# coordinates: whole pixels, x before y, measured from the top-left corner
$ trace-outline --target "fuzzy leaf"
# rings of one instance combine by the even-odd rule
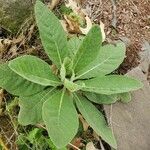
[[[126,76],[116,75],[107,75],[109,76],[99,77],[83,81],[76,82],[81,84],[81,82],[85,84],[86,85],[82,87],[82,90],[85,91],[93,92],[95,93],[108,95],[113,94],[122,93],[131,91],[136,90],[142,87],[144,85],[139,81],[134,79]]]
[[[84,95],[91,101],[98,104],[111,104],[115,103],[118,99],[118,98],[117,94],[108,95],[100,94],[92,93],[88,92],[84,92]]]
[[[127,103],[131,101],[131,94],[128,92],[124,93],[121,93],[118,95],[121,101],[121,102],[126,103]]]
[[[74,79],[81,79],[94,77],[99,76],[103,76],[110,73],[116,69],[123,61],[125,57],[125,44],[121,43],[119,43],[115,45],[117,46],[111,45],[106,45],[101,47],[100,50],[98,57],[94,58],[94,61],[89,65],[82,70],[76,73],[77,77]]]
[[[41,91],[46,87],[44,86],[42,86],[31,82],[23,78],[15,73],[9,68],[7,63],[5,64],[1,64],[0,67],[0,87],[4,88],[6,90],[10,93],[14,95],[20,96],[21,95],[28,96],[26,95],[31,95],[37,93]]]
[[[50,67],[47,63],[40,59],[34,56],[26,55],[17,58],[9,62],[9,67],[16,73],[22,77],[32,82],[45,86],[55,86],[60,85],[60,81],[59,80],[52,72]]]
[[[69,76],[67,75],[71,76],[72,72],[72,63],[71,58],[70,60],[67,56],[64,60],[63,64],[61,66],[60,73],[61,81],[64,81],[66,76]]]
[[[20,110],[18,118],[19,119],[19,123],[23,125],[35,124],[43,122],[42,117],[42,108],[43,104],[46,100],[50,99],[50,98],[56,91],[54,87],[52,88],[53,87],[46,89],[41,92],[34,95],[28,96],[25,97],[21,96],[19,102]]]
[[[102,40],[100,28],[98,25],[94,25],[90,30],[89,32],[83,40],[74,58],[73,63],[74,66],[73,66],[75,73],[79,73],[78,72],[83,70],[86,67],[94,60],[95,60],[95,59],[99,52],[101,43],[102,43]]]
[[[77,113],[71,97],[71,95],[67,95],[69,94],[63,91],[59,91],[59,92],[55,94],[49,99],[44,103],[43,108],[43,114],[42,114],[44,122],[45,122],[49,135],[52,141],[57,148],[61,148],[67,145],[73,138],[77,132],[79,123],[78,119],[78,115]]]
[[[76,53],[78,50],[84,38],[82,37],[71,37],[73,38],[69,39],[68,44],[68,49],[70,53],[71,58],[73,58],[76,54]]]
[[[68,54],[67,41],[67,37],[65,32],[58,19],[43,3],[38,0],[37,1],[35,7],[35,14],[37,25],[38,26],[41,39],[43,46],[45,50],[49,57],[58,68],[60,69],[60,67],[64,59]]]
[[[117,147],[116,141],[114,136],[111,130],[111,128],[109,128],[102,113],[89,101],[85,98],[81,96],[77,95],[74,96],[74,97],[78,108],[81,113],[90,126],[91,126],[98,135],[101,136],[102,139],[114,148],[116,149]]]
[[[71,81],[67,79],[64,80],[64,85],[69,91],[74,92],[80,90],[82,87],[82,85],[77,85],[79,84],[74,83]]]
[[[64,82],[66,75],[66,70],[64,62],[61,66],[60,73],[60,77],[62,82]]]

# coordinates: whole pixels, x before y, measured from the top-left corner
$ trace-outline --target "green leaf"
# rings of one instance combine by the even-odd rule
[[[71,95],[70,95],[63,90],[64,91],[60,91],[56,94],[55,94],[49,99],[44,103],[43,108],[43,119],[45,123],[50,137],[52,141],[57,148],[61,148],[67,145],[73,138],[77,132],[79,124],[78,118],[78,114],[77,113],[71,97]]]
[[[9,68],[7,63],[3,64],[1,64],[0,67],[0,87],[4,88],[6,90],[10,93],[14,95],[20,96],[21,95],[28,96],[26,95],[31,95],[37,93],[41,91],[46,87],[44,86],[42,86],[31,82],[23,78],[15,73]]]
[[[66,69],[64,63],[61,65],[60,73],[60,77],[62,82],[64,82],[66,75]]]
[[[103,76],[110,73],[116,69],[123,61],[125,57],[125,44],[124,44],[120,42],[119,43],[115,45],[117,46],[111,45],[106,45],[101,47],[100,50],[98,57],[94,58],[94,61],[86,67],[80,71],[76,73],[77,77],[74,79],[81,79],[94,77],[99,76]]]
[[[70,38],[68,42],[68,49],[70,53],[71,58],[75,58],[74,57],[76,54],[84,38],[80,36],[79,37],[73,36],[75,37]]]
[[[40,128],[34,128],[28,133],[27,137],[26,137],[31,144],[35,144],[36,140],[37,140],[42,136],[41,132],[42,132]],[[40,137],[39,138],[39,136],[40,136]]]
[[[81,96],[74,94],[75,95],[74,97],[78,108],[81,113],[85,119],[88,123],[101,138],[111,146],[116,149],[117,147],[116,141],[114,136],[111,130],[111,128],[109,128],[102,113],[89,101],[85,98]]]
[[[61,84],[58,78],[52,72],[50,67],[47,63],[40,59],[34,56],[26,55],[17,58],[9,62],[9,67],[16,73],[22,77],[32,82],[45,86],[57,86]]]
[[[37,25],[38,26],[41,39],[43,46],[45,50],[49,57],[58,68],[60,69],[60,67],[64,59],[68,54],[67,41],[67,37],[65,32],[58,19],[43,3],[38,0],[37,1],[35,7],[35,14]]]
[[[64,85],[69,91],[74,92],[80,90],[82,87],[82,85],[77,85],[79,84],[74,83],[71,81],[67,79],[64,80]]]
[[[118,95],[116,94],[109,95],[99,94],[88,92],[84,92],[84,95],[91,101],[98,104],[111,104],[115,103],[118,99]]]
[[[144,85],[139,81],[134,79],[126,76],[116,75],[107,75],[109,76],[99,77],[83,81],[79,81],[75,83],[81,83],[81,82],[85,84],[85,86],[82,86],[82,90],[85,91],[93,92],[95,93],[108,95],[113,94],[122,93],[131,91],[136,90],[142,87]]]
[[[48,143],[50,150],[67,150],[67,148],[66,147],[58,149],[57,147],[56,149],[56,147],[51,140],[52,139],[46,139],[47,144]]]
[[[74,58],[73,63],[74,66],[73,66],[75,73],[79,74],[78,73],[78,72],[83,70],[86,67],[93,61],[94,61],[99,52],[101,43],[102,43],[102,40],[100,28],[98,25],[94,25],[90,30],[89,32],[83,40]]]
[[[126,103],[130,102],[131,100],[131,94],[128,92],[124,93],[122,93],[118,94],[119,97],[121,102]]]
[[[72,72],[72,64],[73,66],[71,59],[70,60],[67,56],[64,60],[63,64],[61,66],[60,73],[61,81],[63,82],[64,81],[66,76],[71,76]]]
[[[19,119],[19,123],[23,125],[35,124],[43,122],[42,117],[42,108],[43,104],[46,100],[50,99],[51,96],[56,92],[55,88],[49,88],[45,90],[44,90],[41,92],[37,94],[25,97],[20,97],[19,106],[20,106],[20,110],[18,118]]]

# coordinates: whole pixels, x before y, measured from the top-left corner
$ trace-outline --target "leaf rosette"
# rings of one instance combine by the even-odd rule
[[[109,44],[102,46],[102,36],[100,27],[97,25],[93,25],[93,26],[85,37],[75,37],[68,39],[66,34],[57,17],[41,2],[37,0],[35,7],[35,13],[36,21],[39,31],[43,47],[49,58],[57,68],[57,73],[55,73],[50,65],[36,56],[26,55],[16,58],[5,64],[0,64],[0,86],[12,94],[20,97],[20,101],[19,103],[20,107],[19,120],[20,124],[25,125],[41,123],[45,123],[50,138],[57,148],[63,148],[70,142],[77,133],[79,125],[79,120],[78,113],[81,113],[87,122],[100,137],[112,147],[116,149],[117,147],[116,141],[112,131],[108,125],[102,113],[97,109],[93,103],[102,104],[110,104],[115,103],[118,99],[124,102],[129,102],[131,99],[129,92],[138,89],[142,87],[142,83],[130,77],[118,75],[110,75],[122,63],[125,56],[125,45],[121,42],[114,45]]]

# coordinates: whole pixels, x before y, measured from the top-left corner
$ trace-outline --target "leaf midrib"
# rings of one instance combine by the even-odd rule
[[[65,87],[62,92],[62,93],[59,105],[58,110],[58,115],[57,124],[59,128],[60,125],[60,119],[61,111],[63,100],[63,99],[65,92]]]
[[[60,55],[59,50],[57,43],[53,37],[53,36],[52,34],[52,38],[56,47],[57,53],[60,63],[60,66],[62,64],[62,60]],[[40,23],[41,18],[43,17],[45,12],[47,11],[45,10],[46,11],[42,13],[41,17],[40,17],[38,22]]]
[[[110,94],[115,94],[124,92],[124,90],[133,91],[134,90],[139,88],[134,87],[136,88],[132,89],[134,88],[122,88],[121,91],[119,89],[121,88],[115,88],[115,90],[111,90],[110,88],[101,88],[89,86],[88,87],[84,86],[86,87],[83,87],[83,91],[85,89],[89,90],[90,93],[90,89],[96,89],[105,91],[107,91],[102,93],[98,92],[100,93],[92,91],[95,93],[102,94],[107,94],[105,95]],[[128,89],[129,89],[130,90],[128,90]],[[107,92],[108,91],[110,92]],[[118,91],[120,92],[117,92]]]
[[[89,124],[100,136],[101,134],[101,136],[104,140],[108,142],[108,138],[104,135],[106,134],[102,134],[104,133],[100,131],[97,127],[97,125],[96,127],[94,123],[90,123]],[[87,115],[86,110],[81,101],[76,94],[74,94],[80,104],[82,108],[86,114],[83,115],[86,115],[87,118],[85,118],[87,121],[93,119],[91,118],[90,118],[88,114]],[[93,120],[91,121],[93,122]]]
[[[55,90],[56,87],[53,88],[49,91],[40,99],[38,103],[35,103],[37,104],[33,106],[32,109],[34,109],[39,103],[43,101],[46,96],[50,93]],[[51,94],[51,96],[52,96],[52,95]]]
[[[76,94],[74,94],[76,97],[78,101],[82,107],[82,108],[86,114],[86,116],[88,119],[89,120],[90,119],[91,120],[89,116],[88,114],[87,116],[86,110],[82,103],[81,102],[81,101]],[[92,122],[92,126],[94,126],[94,128],[98,128],[93,124]],[[87,120],[87,119],[86,118],[86,120]],[[91,126],[91,125],[90,124],[90,126]]]
[[[62,64],[62,60],[60,55],[58,46],[55,40],[54,41],[56,47],[57,53],[60,63],[61,66]]]
[[[86,71],[80,75],[78,75],[77,78],[76,76],[74,80],[75,80],[79,78],[92,71],[103,64],[108,60],[112,57],[111,56],[109,57],[97,65],[93,67],[89,70]]]
[[[48,82],[49,81],[53,82],[54,83],[58,83],[56,84],[60,83],[60,82],[52,80],[53,79],[48,79],[38,76],[27,74],[25,75],[29,76],[34,77],[41,79],[42,79]],[[25,77],[24,76],[24,78],[25,78]]]
[[[10,69],[12,70],[20,76],[27,80],[31,81],[31,82],[39,84],[37,83],[39,82],[34,82],[34,81],[30,79],[30,77],[35,78],[35,76],[38,80],[38,78],[48,82],[49,80],[52,84],[53,83],[57,85],[61,83],[62,82],[55,81],[51,79],[47,79],[42,77],[40,77],[37,75],[33,75],[26,73],[22,73],[24,74],[20,73],[12,68]],[[43,85],[45,85],[44,83]],[[47,85],[49,85],[48,83]],[[26,76],[25,77],[25,75],[26,75]],[[27,76],[29,77],[26,77]],[[42,84],[41,83],[41,85],[42,85]]]
[[[78,60],[77,58],[76,62],[74,66],[74,70],[75,69],[83,54],[84,54],[83,49],[80,55],[80,58],[78,55]],[[75,57],[76,58],[79,51],[80,51],[80,47],[79,50],[76,52]],[[74,58],[74,60],[75,60],[75,59]]]

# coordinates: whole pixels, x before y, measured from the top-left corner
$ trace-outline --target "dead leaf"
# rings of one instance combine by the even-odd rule
[[[100,138],[96,132],[94,130],[93,135],[93,136],[98,142],[100,139]]]
[[[66,16],[65,14],[64,18],[66,21],[68,25],[67,28],[68,29],[70,33],[77,33],[82,34],[82,31],[80,29],[81,24],[79,23],[83,22],[81,23],[85,22],[86,24],[86,21],[85,16],[86,16],[84,11],[81,8],[78,3],[78,1],[72,0],[68,0],[68,3],[64,3],[66,4],[66,7],[71,8],[73,12],[74,13],[70,13],[72,14]],[[73,18],[75,17],[76,19]]]
[[[73,145],[78,148],[84,147],[85,146],[82,142],[82,138],[78,137],[79,138],[74,138],[71,143]],[[70,145],[69,144],[68,148],[72,148],[73,150],[77,150],[77,149],[73,147]]]
[[[26,52],[28,54],[30,54],[34,52],[35,50],[36,52],[36,49],[33,45],[32,47],[27,49]]]
[[[31,26],[29,30],[28,35],[27,41],[28,40],[29,42],[33,34],[35,26],[35,24],[34,24],[32,25]]]
[[[21,41],[25,39],[25,36],[22,34],[20,35],[16,38],[15,37],[12,41],[13,44],[17,44],[21,42],[23,42]]]
[[[81,24],[77,21],[76,21],[69,16],[70,15],[66,16],[65,14],[64,18],[66,21],[66,25],[67,23],[66,30],[67,28],[68,32],[73,33],[77,33],[86,35],[88,33],[92,26],[92,22],[85,10],[80,7],[79,2],[80,1],[74,0],[68,0],[68,3],[64,3],[66,4],[66,7],[68,7],[72,9],[73,13],[79,17],[82,21],[83,22],[85,22],[85,26],[87,26],[85,28],[81,26]],[[100,26],[102,34],[102,40],[104,43],[106,36],[104,30],[104,25],[100,20]]]
[[[81,31],[80,31],[78,22],[73,20],[74,19],[70,19],[72,18],[66,15],[64,15],[64,19],[65,18],[67,24],[66,29],[67,29],[69,33],[81,33]]]
[[[2,89],[0,89],[0,116],[2,112],[1,105],[2,107],[2,103],[4,96],[4,90]]]
[[[76,0],[77,3],[81,5],[86,1],[84,0]]]
[[[8,39],[4,39],[3,42],[3,44],[8,46],[8,45],[12,44],[12,40]]]
[[[16,45],[13,45],[9,50],[8,54],[11,54],[11,57],[13,57],[17,55],[17,49],[18,49]]]
[[[84,131],[87,131],[89,126],[89,125],[86,121],[82,116],[83,115],[79,115],[79,118],[82,123]]]
[[[101,150],[105,150],[104,146],[101,140],[100,141]]]
[[[61,0],[50,0],[52,1],[48,4],[48,8],[51,10],[53,10],[59,2]]]
[[[7,51],[8,47],[12,44],[12,40],[6,39],[0,39],[0,55],[3,55],[4,52]]]
[[[3,43],[2,44],[2,39],[0,39],[0,53],[3,53],[5,49],[5,47]]]
[[[3,111],[4,110],[0,108],[0,117],[2,115]]]
[[[3,150],[8,150],[8,149],[4,143],[1,137],[0,138],[0,146],[1,146]]]
[[[86,150],[98,150],[97,147],[96,149],[93,143],[94,142],[89,142],[86,146]]]
[[[86,23],[86,28],[84,28],[80,27],[81,32],[86,35],[89,31],[91,29],[92,25],[91,19],[87,16],[85,17]]]
[[[87,16],[85,17],[86,21],[86,28],[84,28],[80,27],[81,32],[86,35],[89,31],[91,29],[92,25],[91,19]],[[104,26],[103,22],[100,21],[100,25],[102,36],[102,42],[104,42],[106,38],[106,36],[104,30]]]
[[[70,7],[73,11],[77,13],[78,7],[77,1],[73,0],[68,0],[68,2],[65,2],[66,6],[66,7]]]
[[[103,22],[101,20],[100,22],[100,26],[102,34],[102,42],[104,42],[106,38],[106,35],[104,30],[105,26]]]
[[[66,33],[67,32],[68,34],[67,28],[67,24],[65,20],[60,20],[60,22],[62,26]]]
[[[57,65],[52,64],[51,67],[52,72],[56,75],[58,74],[58,70],[56,66]]]

